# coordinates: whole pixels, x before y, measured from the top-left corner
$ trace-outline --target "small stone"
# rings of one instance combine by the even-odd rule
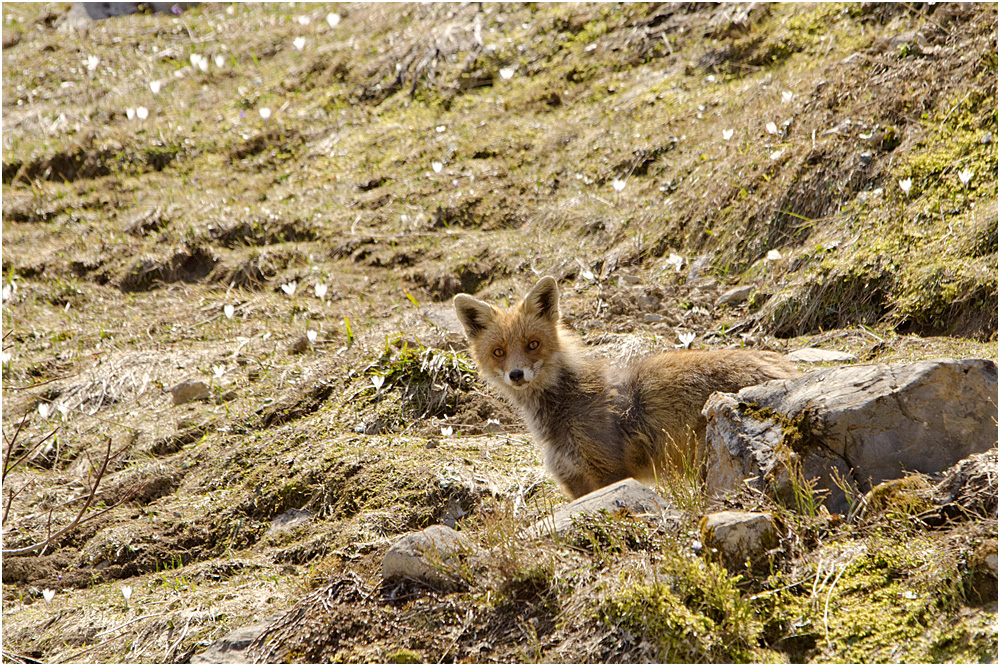
[[[638,276],[625,274],[619,278],[620,286],[630,286],[639,284],[641,280]]]
[[[247,652],[252,642],[264,633],[281,615],[276,614],[254,624],[242,627],[231,632],[213,643],[204,652],[191,656],[190,663],[195,664],[238,664],[249,663]]]
[[[291,530],[300,525],[310,522],[313,517],[313,513],[307,510],[291,509],[274,518],[266,535],[272,535]]]
[[[756,513],[725,511],[710,514],[702,518],[700,528],[704,545],[719,558],[723,565],[732,572],[742,571],[747,568],[756,569],[766,562],[767,553],[778,546],[778,535],[773,516],[769,513]]]
[[[748,285],[746,286],[739,286],[728,290],[718,297],[715,303],[716,307],[725,305],[734,306],[746,301],[755,288]]]
[[[986,132],[980,140],[981,144],[990,144],[993,140],[993,136],[991,132]]]
[[[528,529],[526,535],[529,539],[547,535],[563,536],[573,530],[577,521],[581,516],[595,514],[605,511],[612,514],[625,510],[636,516],[656,522],[677,520],[682,514],[667,501],[650,488],[633,478],[629,478],[594,491],[561,507]]]
[[[211,394],[209,387],[202,381],[191,378],[189,378],[166,390],[172,395],[173,405],[177,406],[195,400],[201,400],[209,398]]]
[[[659,314],[653,313],[646,313],[643,318],[645,323],[659,323],[665,320],[665,317]]]
[[[637,303],[641,310],[649,312],[658,309],[660,306],[660,299],[651,294],[645,293],[638,296]]]
[[[834,350],[830,350],[817,348],[804,348],[790,353],[785,356],[786,359],[793,362],[814,363],[853,361],[857,360],[857,357],[851,354]]]
[[[395,578],[408,578],[437,586],[454,587],[462,583],[456,572],[462,560],[475,553],[475,547],[465,535],[445,525],[434,525],[421,531],[408,534],[394,544],[386,553],[383,560],[383,581]]]

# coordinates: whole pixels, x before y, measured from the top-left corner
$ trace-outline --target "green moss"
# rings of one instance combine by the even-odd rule
[[[599,614],[601,621],[610,626],[630,631],[656,646],[660,660],[679,663],[759,661],[768,653],[757,648],[762,626],[750,605],[741,595],[736,586],[739,577],[733,578],[718,564],[670,552],[656,574],[658,582],[628,584],[600,605]]]
[[[419,653],[406,649],[400,649],[385,655],[386,663],[405,664],[425,663],[426,659],[422,657]]]
[[[788,650],[791,661],[914,662],[994,659],[997,643],[995,627],[991,636],[984,628],[997,617],[991,613],[970,617],[961,611],[962,576],[957,559],[943,551],[940,544],[926,537],[903,534],[897,531],[871,537],[863,549],[851,552],[832,547],[816,552],[816,573],[798,577],[790,585],[785,574],[773,576],[768,585],[777,592],[758,596],[756,608],[767,619],[766,633],[777,647]]]

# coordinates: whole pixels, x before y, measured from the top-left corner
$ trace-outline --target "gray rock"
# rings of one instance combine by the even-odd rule
[[[594,491],[557,509],[552,515],[541,520],[526,531],[526,537],[533,538],[548,535],[564,536],[572,530],[576,521],[582,516],[596,514],[602,511],[613,513],[624,510],[637,516],[649,519],[654,522],[673,521],[680,518],[681,512],[674,508],[670,503],[648,487],[634,479],[630,478]]]
[[[791,352],[784,357],[791,362],[818,363],[848,361],[853,361],[858,360],[856,356],[840,351],[815,348],[804,348]]]
[[[262,634],[278,616],[276,615],[249,626],[242,627],[231,632],[211,645],[204,651],[191,657],[190,664],[243,664],[250,663],[247,654],[247,650],[253,641]]]
[[[426,320],[435,326],[451,333],[464,334],[464,330],[456,314],[453,306],[450,302],[446,305],[433,304],[420,308],[420,314]]]
[[[883,481],[902,477],[908,471],[937,473],[974,453],[984,452],[996,446],[997,365],[992,361],[943,359],[909,364],[836,367],[743,389],[737,394],[713,393],[703,411],[707,419],[707,483],[710,493],[725,493],[745,481],[789,503],[800,497],[801,480],[810,480],[827,493],[826,506],[832,512],[845,512],[849,504],[836,478],[863,493]]]
[[[728,290],[719,296],[715,303],[716,307],[725,305],[734,306],[746,301],[754,290],[754,286],[739,286]]]
[[[300,525],[310,522],[313,517],[313,513],[307,510],[291,509],[274,518],[266,534],[269,536],[290,530]]]
[[[398,578],[408,578],[438,586],[453,587],[461,583],[457,574],[457,569],[461,564],[462,560],[474,554],[476,549],[473,543],[464,535],[445,525],[434,525],[421,531],[408,534],[394,544],[387,552],[383,560],[383,580]]]
[[[773,516],[769,513],[754,513],[726,511],[710,514],[702,518],[700,527],[704,545],[713,551],[726,568],[734,572],[747,570],[748,565],[752,569],[756,569],[766,562],[767,553],[778,546],[778,534]]]
[[[209,386],[202,381],[191,378],[189,378],[166,390],[172,395],[173,405],[180,405],[195,400],[201,400],[210,398],[211,394]]]

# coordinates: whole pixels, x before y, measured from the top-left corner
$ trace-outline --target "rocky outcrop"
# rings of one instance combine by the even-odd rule
[[[793,502],[806,480],[827,493],[826,504],[831,512],[845,512],[849,505],[843,486],[863,494],[882,481],[902,477],[907,472],[937,473],[971,455],[992,449],[997,443],[997,366],[992,360],[959,360],[943,359],[910,364],[853,366],[824,369],[787,380],[746,388],[735,394],[717,393],[710,397],[703,412],[707,418],[707,482],[710,492],[727,493],[745,481],[786,501]]]

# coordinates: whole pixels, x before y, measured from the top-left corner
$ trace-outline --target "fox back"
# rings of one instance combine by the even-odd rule
[[[562,325],[558,305],[558,289],[554,278],[544,277],[515,307],[500,309],[461,293],[453,301],[470,343],[470,353],[486,380],[517,408],[540,445],[546,467],[570,496],[575,498],[629,476],[647,481],[667,478],[670,471],[699,462],[704,444],[705,420],[700,411],[713,391],[733,392],[750,385],[796,375],[795,368],[775,353],[737,350],[668,352],[650,356],[619,370],[611,370],[603,361],[586,357],[578,337]]]

